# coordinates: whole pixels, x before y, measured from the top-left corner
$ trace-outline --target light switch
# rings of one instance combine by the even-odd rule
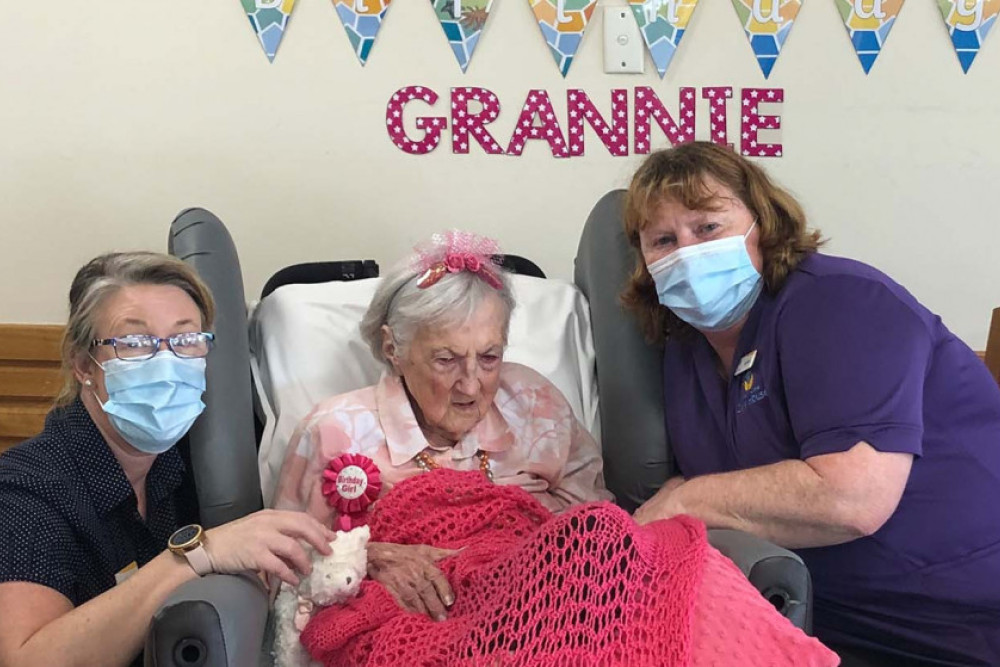
[[[605,6],[604,11],[604,72],[609,73],[643,73],[645,56],[643,39],[637,23],[629,6]]]

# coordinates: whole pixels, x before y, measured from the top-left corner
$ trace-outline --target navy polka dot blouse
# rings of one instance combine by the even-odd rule
[[[157,458],[147,476],[147,516],[145,520],[138,513],[136,497],[120,465],[79,399],[65,408],[57,408],[48,414],[43,432],[0,455],[0,582],[33,582],[56,590],[78,606],[115,586],[115,575],[134,562],[141,567],[165,549],[168,537],[188,515],[179,516],[178,490],[183,482],[185,468],[176,446]]]

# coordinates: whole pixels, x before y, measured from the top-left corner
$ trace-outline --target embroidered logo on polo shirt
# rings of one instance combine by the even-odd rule
[[[744,412],[746,409],[767,397],[767,390],[759,383],[759,377],[754,374],[751,369],[745,372],[740,381],[740,386],[741,390],[736,409],[737,414]]]

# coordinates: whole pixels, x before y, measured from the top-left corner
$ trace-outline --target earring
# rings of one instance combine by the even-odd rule
[[[90,380],[89,378],[84,381],[84,385],[88,387],[92,386],[93,383],[91,379]]]

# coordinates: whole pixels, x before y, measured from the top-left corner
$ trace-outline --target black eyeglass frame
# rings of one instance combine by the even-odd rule
[[[166,342],[168,348],[176,357],[184,359],[205,358],[214,347],[215,334],[210,332],[189,332],[164,338],[154,336],[146,334],[139,334],[103,339],[95,339],[91,341],[91,347],[106,346],[111,346],[115,353],[116,358],[126,361],[143,361],[153,358],[160,350],[161,343]],[[200,355],[180,354],[174,346],[187,336],[203,336],[207,345],[206,354]],[[119,345],[127,339],[142,339],[152,347],[152,352],[148,355],[128,357],[124,357],[119,354]]]

